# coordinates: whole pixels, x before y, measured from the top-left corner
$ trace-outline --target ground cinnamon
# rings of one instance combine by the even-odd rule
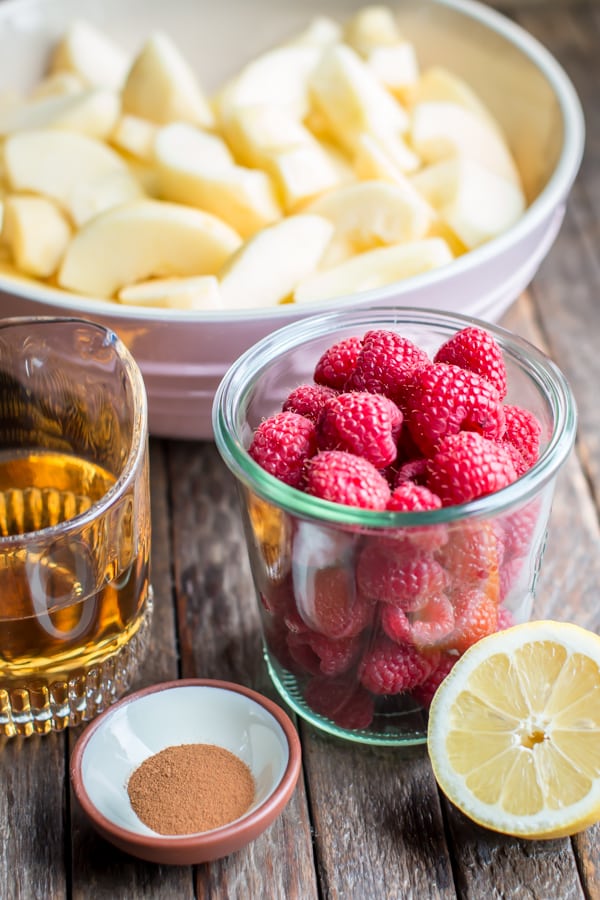
[[[181,835],[207,831],[224,825],[234,820],[247,811],[254,799],[255,785],[253,777],[247,765],[235,755],[222,747],[206,744],[185,744],[168,747],[145,760],[130,776],[127,789],[133,810],[148,827],[160,834]]]

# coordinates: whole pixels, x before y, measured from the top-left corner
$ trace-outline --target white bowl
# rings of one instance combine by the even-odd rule
[[[71,778],[76,795],[95,828],[108,840],[127,852],[154,862],[185,864],[205,862],[234,852],[253,840],[273,822],[289,801],[299,776],[301,755],[299,738],[287,714],[272,701],[241,685],[211,680],[192,679],[155,685],[125,697],[90,724],[78,740],[71,759]],[[248,811],[232,823],[206,832],[180,836],[158,835],[141,821],[132,808],[127,791],[129,776],[146,759],[170,746],[198,743],[216,745],[233,753],[247,765],[256,781],[255,799]]]
[[[466,0],[390,0],[405,34],[414,42],[422,65],[444,64],[473,84],[504,129],[519,168],[530,205],[523,216],[508,232],[442,268],[383,288],[302,307],[291,305],[250,312],[212,313],[184,313],[153,309],[138,310],[105,301],[71,295],[0,271],[0,315],[79,314],[111,326],[129,347],[142,369],[148,391],[151,432],[155,435],[191,438],[212,438],[211,407],[216,387],[230,364],[248,347],[278,327],[305,316],[359,304],[418,306],[459,312],[495,321],[526,286],[553,242],[561,223],[566,199],[581,162],[584,135],[583,113],[571,83],[552,55],[524,30],[484,5]],[[225,4],[180,0],[102,0],[9,0],[0,5],[0,89],[31,87],[44,73],[50,47],[74,17],[90,19],[133,51],[154,28],[166,29],[198,72],[203,85],[211,91],[254,55],[304,27],[314,14],[325,13],[342,21],[365,3],[360,0],[251,0],[230,0]]]

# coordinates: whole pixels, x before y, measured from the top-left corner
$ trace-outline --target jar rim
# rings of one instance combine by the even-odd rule
[[[212,413],[215,441],[222,458],[234,475],[257,495],[297,517],[353,527],[381,529],[448,523],[467,518],[480,518],[496,515],[528,500],[556,475],[573,447],[577,424],[577,414],[575,400],[564,374],[547,355],[525,339],[500,326],[463,314],[442,312],[432,309],[397,306],[393,307],[364,307],[351,311],[337,311],[296,321],[277,330],[253,345],[232,364],[221,381],[215,395]],[[403,325],[445,328],[451,334],[465,327],[474,326],[485,328],[497,340],[505,354],[526,371],[547,400],[553,419],[552,435],[536,463],[516,481],[498,491],[465,503],[434,510],[411,512],[373,511],[339,504],[309,495],[278,480],[251,458],[243,442],[239,426],[239,413],[246,407],[258,378],[273,362],[275,358],[313,339],[332,333],[338,328],[396,328]]]

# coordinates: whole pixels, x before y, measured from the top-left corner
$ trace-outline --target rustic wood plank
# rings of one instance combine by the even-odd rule
[[[115,900],[142,897],[152,900],[167,897],[194,898],[192,868],[151,865],[137,860],[113,847],[95,833],[72,794],[71,799],[72,865],[72,900]],[[172,597],[171,556],[169,524],[169,504],[164,445],[152,441],[150,458],[151,470],[152,540],[152,579],[155,602],[151,642],[148,654],[133,688],[177,678],[178,665]],[[70,737],[72,744],[82,729],[77,729]]]
[[[273,697],[262,657],[257,604],[252,585],[234,478],[222,463],[214,444],[171,444],[169,455],[169,475],[172,488],[173,550],[182,669],[182,677],[211,677],[243,683]],[[198,898],[243,898],[264,896],[276,900],[307,900],[318,895],[312,855],[310,830],[304,785],[301,779],[288,807],[270,828],[250,846],[223,860],[197,867],[196,889]]]

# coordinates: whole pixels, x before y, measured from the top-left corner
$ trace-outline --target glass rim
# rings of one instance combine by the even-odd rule
[[[80,325],[105,335],[106,346],[111,345],[122,364],[133,387],[133,411],[132,432],[138,439],[133,441],[129,452],[113,485],[86,510],[54,525],[13,535],[0,536],[0,551],[19,545],[25,545],[46,537],[56,535],[64,536],[92,522],[107,511],[118,497],[125,493],[139,467],[140,462],[144,454],[148,431],[147,396],[142,374],[130,351],[116,333],[109,327],[78,316],[25,316],[0,319],[0,332],[16,326],[73,324]]]
[[[576,400],[562,371],[548,356],[529,341],[500,326],[471,316],[432,309],[402,306],[367,306],[351,311],[336,311],[303,319],[287,325],[255,343],[231,365],[218,386],[212,409],[213,431],[217,447],[226,465],[239,480],[263,499],[298,517],[330,524],[367,529],[389,529],[450,523],[467,518],[481,518],[499,514],[531,498],[554,476],[565,461],[574,444],[577,422]],[[516,481],[498,491],[465,503],[434,510],[415,512],[374,511],[351,507],[314,497],[282,482],[267,472],[249,456],[238,432],[236,413],[248,399],[257,380],[277,356],[342,327],[392,327],[402,325],[454,326],[453,331],[469,326],[483,327],[494,336],[504,352],[523,367],[546,398],[553,416],[553,428],[549,441],[535,464]]]

